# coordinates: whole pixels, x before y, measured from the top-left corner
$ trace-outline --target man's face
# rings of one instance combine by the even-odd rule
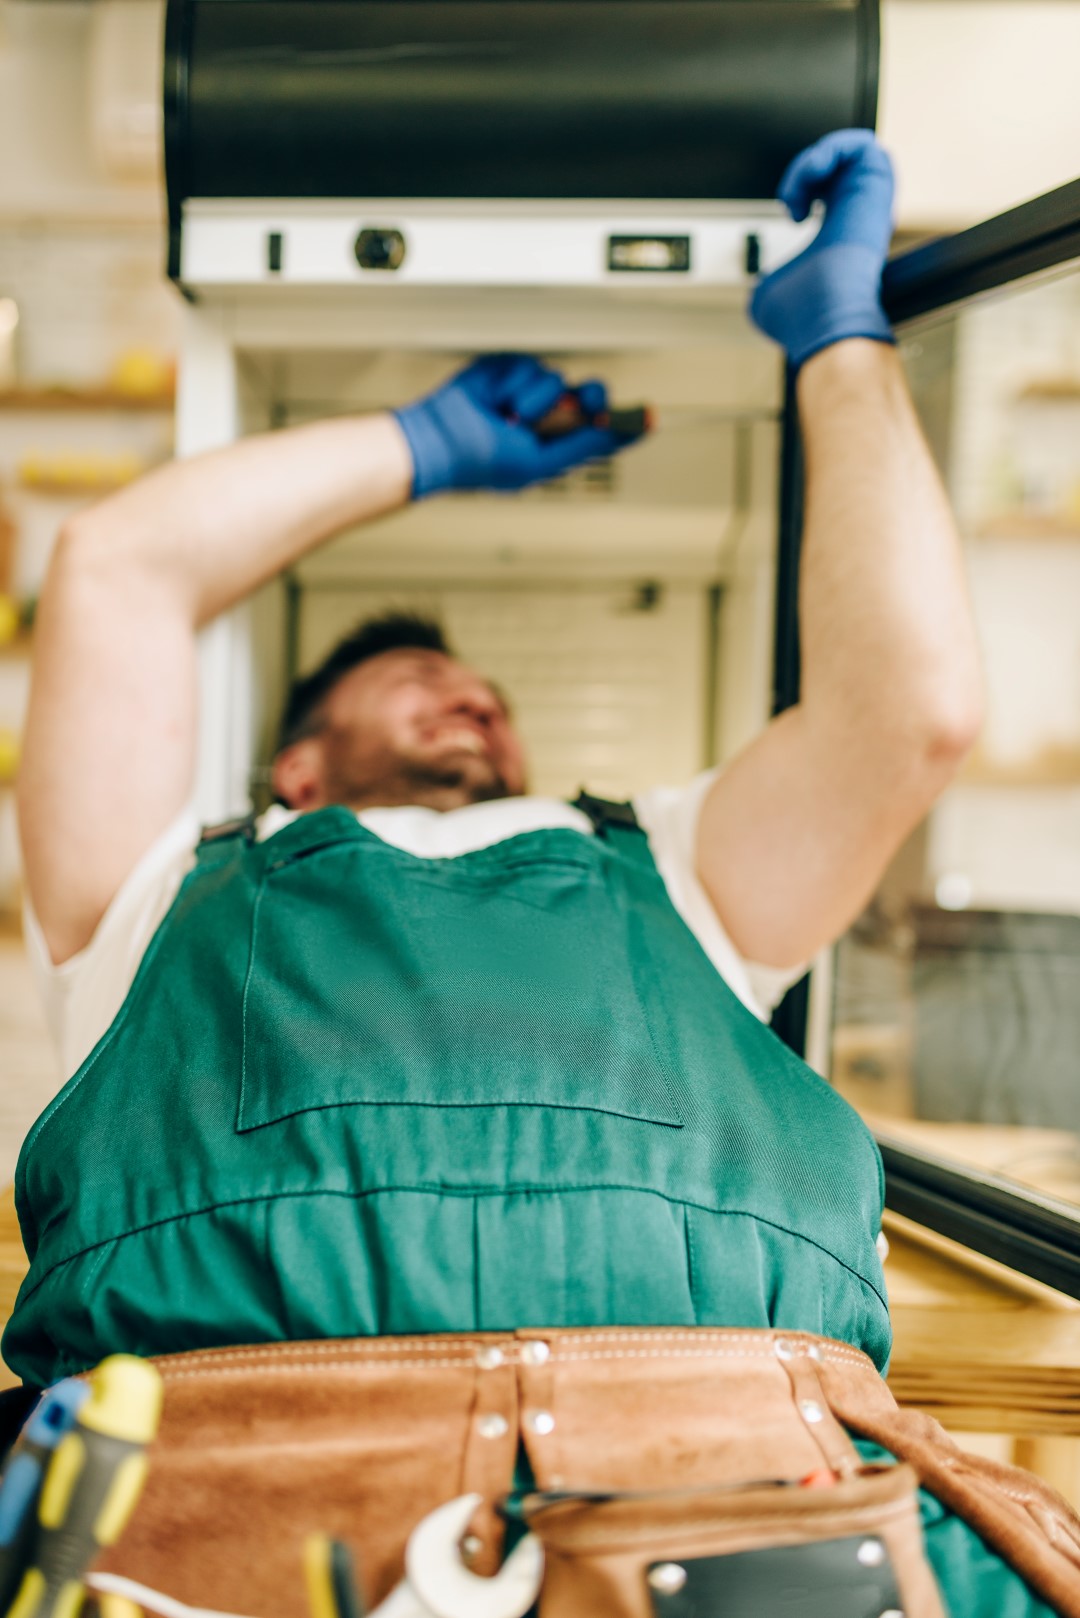
[[[283,754],[278,766],[294,751],[304,764],[295,780],[278,789],[296,808],[313,809],[334,802],[358,808],[382,805],[418,804],[445,810],[480,801],[522,794],[526,787],[524,754],[502,698],[485,679],[445,654],[427,649],[401,648],[376,655],[343,677],[324,700],[320,730]]]

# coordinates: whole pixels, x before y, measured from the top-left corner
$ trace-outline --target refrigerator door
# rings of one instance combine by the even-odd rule
[[[897,853],[865,913],[780,1012],[781,1029],[861,1112],[883,1143],[890,1206],[1000,1260],[1080,1297],[1080,1087],[1077,1083],[1080,975],[1080,181],[973,228],[890,261],[884,295],[923,425],[957,515],[984,662],[987,708],[980,738],[957,779]],[[797,699],[798,654],[794,604],[798,566],[799,468],[789,412],[776,651],[777,706]]]

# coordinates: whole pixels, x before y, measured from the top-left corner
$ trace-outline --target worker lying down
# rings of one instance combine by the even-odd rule
[[[31,1267],[3,1343],[9,1364],[39,1387],[117,1350],[166,1359],[166,1426],[145,1504],[115,1555],[116,1564],[197,1605],[274,1617],[298,1610],[300,1527],[321,1526],[355,1542],[368,1599],[381,1600],[400,1577],[408,1530],[428,1511],[464,1493],[481,1496],[466,1543],[475,1575],[497,1567],[500,1527],[490,1508],[518,1482],[549,1554],[543,1613],[657,1613],[684,1575],[697,1590],[720,1553],[802,1541],[879,1547],[851,1562],[864,1607],[830,1596],[829,1614],[908,1612],[959,1618],[1080,1610],[1080,1540],[1067,1508],[1033,1479],[964,1461],[926,1423],[897,1411],[882,1381],[891,1339],[878,1249],[883,1179],[877,1149],[855,1112],[769,1033],[763,1020],[787,984],[860,913],[894,851],[952,777],[980,724],[980,678],[955,529],[911,403],[878,292],[891,229],[892,168],[871,135],[832,135],[795,161],[781,192],[797,218],[820,196],[827,220],[812,246],[757,287],[751,313],[796,368],[808,477],[801,611],[803,696],[722,772],[621,805],[531,797],[522,747],[502,694],[454,655],[435,624],[395,616],[363,627],[293,689],[274,766],[275,809],[199,838],[189,809],[196,744],[196,631],[337,531],[447,489],[517,489],[626,447],[603,422],[604,387],[580,388],[583,425],[556,439],[534,429],[567,391],[563,378],[527,356],[489,356],[400,411],[302,426],[164,468],[74,518],[60,537],[44,596],[19,802],[35,953],[71,1079],[28,1136],[16,1190]],[[781,1525],[731,1539],[746,1499]],[[922,1556],[914,1479],[894,1455],[915,1462],[930,1574]]]

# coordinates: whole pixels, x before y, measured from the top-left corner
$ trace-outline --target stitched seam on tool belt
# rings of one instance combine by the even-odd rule
[[[439,1359],[385,1358],[371,1363],[360,1360],[324,1360],[310,1364],[301,1356],[287,1363],[254,1363],[238,1357],[242,1362],[226,1365],[219,1361],[215,1365],[163,1370],[162,1375],[166,1380],[216,1374],[220,1375],[306,1373],[324,1373],[329,1370],[368,1371],[403,1368],[475,1368],[473,1359],[464,1357]],[[574,1356],[575,1361],[629,1359],[659,1360],[670,1358],[696,1360],[722,1358],[719,1354],[706,1351],[675,1351],[669,1356],[658,1350],[624,1354],[614,1353],[591,1356]],[[767,1361],[770,1356],[752,1354],[750,1350],[730,1353],[730,1358],[758,1358]]]
[[[272,1355],[257,1356],[245,1351],[205,1351],[209,1356],[198,1365],[184,1364],[182,1357],[154,1361],[164,1378],[250,1373],[255,1374],[336,1370],[381,1370],[385,1368],[476,1368],[475,1356],[483,1340],[455,1352],[444,1345],[433,1345],[426,1359],[379,1349],[372,1356],[366,1339],[350,1358],[340,1345],[299,1349],[276,1347]],[[687,1359],[756,1359],[768,1364],[776,1359],[770,1345],[739,1348],[703,1345],[699,1348],[616,1349],[576,1353],[556,1352],[554,1364],[601,1362],[616,1359],[672,1360]],[[824,1350],[826,1361],[873,1366],[856,1350]],[[506,1349],[504,1364],[523,1363],[513,1349]]]
[[[775,1361],[775,1353],[769,1348],[747,1348],[739,1349],[620,1349],[588,1351],[577,1353],[559,1353],[558,1360],[563,1363],[596,1360],[648,1358],[699,1358],[708,1357],[753,1358]],[[856,1350],[849,1356],[839,1352],[825,1357],[863,1363]]]
[[[330,1361],[317,1364],[270,1365],[255,1367],[248,1365],[225,1367],[212,1372],[206,1367],[187,1370],[174,1370],[162,1373],[164,1381],[191,1379],[210,1374],[217,1374],[224,1377],[247,1375],[256,1369],[262,1374],[324,1375],[328,1370],[357,1370],[356,1362],[338,1362]],[[448,1368],[455,1369],[470,1368],[470,1362],[459,1359],[448,1360],[415,1360],[403,1359],[396,1361],[384,1361],[369,1369],[382,1369],[385,1365],[394,1368]]]
[[[373,1363],[388,1364],[397,1356],[406,1357],[415,1354],[439,1355],[465,1365],[474,1365],[476,1352],[486,1345],[486,1339],[463,1337],[460,1344],[448,1343],[445,1338],[436,1337],[429,1341],[403,1339],[357,1338],[347,1343],[335,1338],[322,1343],[280,1343],[229,1348],[213,1348],[153,1358],[155,1365],[166,1375],[175,1367],[188,1372],[198,1360],[200,1369],[211,1370],[222,1364],[244,1361],[254,1369],[267,1367],[283,1360],[320,1360],[334,1358],[351,1365],[370,1359]]]
[[[824,1351],[836,1350],[855,1354],[871,1363],[861,1351],[810,1332],[774,1327],[718,1328],[705,1326],[689,1329],[673,1327],[649,1329],[614,1327],[598,1329],[536,1326],[519,1328],[526,1333],[549,1331],[556,1337],[555,1350],[559,1348],[559,1340],[577,1343],[624,1341],[668,1342],[683,1341],[699,1343],[756,1341],[771,1346],[778,1341],[825,1344]]]

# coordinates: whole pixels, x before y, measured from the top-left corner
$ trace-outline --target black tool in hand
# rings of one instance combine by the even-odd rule
[[[594,415],[587,414],[577,393],[568,389],[548,413],[533,425],[533,432],[544,442],[565,436],[585,426],[593,426],[608,429],[618,436],[630,439],[639,437],[651,430],[654,424],[651,408],[643,405],[618,408],[611,407]]]

